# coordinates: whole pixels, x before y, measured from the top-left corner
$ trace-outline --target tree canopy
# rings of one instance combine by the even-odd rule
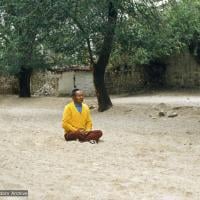
[[[94,83],[97,93],[98,101],[102,111],[108,109],[112,104],[106,90],[104,80],[104,75],[106,68],[109,64],[116,65],[117,63],[136,64],[147,64],[155,60],[161,60],[166,57],[189,48],[191,53],[198,59],[200,58],[200,2],[197,0],[170,0],[166,1],[158,0],[157,1],[149,0],[140,1],[136,0],[104,0],[100,1],[96,0],[82,0],[78,1],[72,0],[25,0],[1,0],[0,6],[0,69],[16,75],[19,79],[21,91],[20,96],[30,96],[30,91],[29,84],[32,71],[39,68],[45,68],[51,66],[63,67],[67,64],[84,64],[91,65],[94,70]]]

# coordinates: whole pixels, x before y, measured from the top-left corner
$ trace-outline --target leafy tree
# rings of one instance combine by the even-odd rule
[[[20,87],[20,96],[30,96],[30,78],[32,71],[36,68],[40,68],[47,67],[51,64],[57,65],[61,68],[65,63],[78,64],[90,64],[93,69],[94,81],[100,112],[108,109],[113,105],[105,87],[104,76],[106,68],[110,63],[118,63],[123,62],[126,64],[148,64],[153,61],[160,60],[184,49],[189,45],[194,55],[199,55],[199,34],[200,28],[199,17],[199,1],[179,0],[163,1],[159,0],[155,1],[151,0],[138,1],[128,0],[104,0],[100,1],[94,0],[82,0],[78,1],[72,0],[51,0],[37,1],[29,0],[25,1],[21,0],[2,0],[0,4],[0,43],[1,47],[0,54],[0,61],[3,69],[17,75],[19,79]]]
[[[200,2],[197,0],[190,1],[188,0],[181,0],[183,1],[178,1],[175,5],[168,10],[167,14],[167,18],[169,22],[169,26],[170,26],[172,31],[172,35],[182,44],[183,48],[187,48],[186,49],[189,47],[190,52],[196,57],[199,62],[200,60]]]
[[[29,0],[25,1],[21,0],[2,0],[0,3],[0,12],[1,16],[0,31],[0,38],[2,47],[0,56],[1,60],[1,67],[2,71],[7,72],[13,74],[17,76],[19,80],[19,97],[30,97],[30,78],[33,70],[39,68],[44,68],[48,66],[45,57],[45,53],[43,49],[42,42],[44,39],[50,28],[56,24],[57,20],[55,13],[55,10],[60,6],[55,2],[50,0],[38,1]],[[58,17],[59,13],[56,13]]]
[[[1,56],[1,65],[3,65],[5,70],[16,75],[19,79],[20,93],[20,97],[30,97],[30,79],[33,69],[37,68],[47,67],[44,52],[44,48],[47,43],[49,38],[54,38],[55,52],[60,52],[61,49],[69,50],[70,46],[73,47],[73,53],[69,51],[67,53],[74,59],[80,60],[80,54],[82,54],[81,58],[85,57],[86,44],[89,54],[90,63],[94,66],[94,82],[96,87],[99,104],[99,110],[102,111],[108,109],[112,104],[105,88],[104,79],[105,68],[109,60],[117,17],[117,1],[104,1],[100,3],[99,1],[66,1],[62,0],[56,1],[51,0],[39,1],[29,1],[3,0],[0,5],[0,10],[2,22],[1,25],[1,38],[3,50]],[[92,52],[96,47],[96,52],[100,52],[99,57],[96,62]],[[100,42],[91,44],[91,39],[98,40],[102,42],[101,50],[97,49]],[[60,41],[64,42],[65,46],[57,46],[56,43]],[[51,36],[57,33],[58,38],[51,37]],[[98,23],[94,22],[93,18],[98,19]],[[99,15],[96,16],[96,11],[100,10]],[[99,28],[102,34],[101,37],[98,33]],[[84,39],[82,42],[79,38]]]
[[[155,6],[151,0],[147,0],[140,3],[137,1],[125,0],[127,1],[117,0],[104,1],[91,0],[83,1],[67,0],[52,1],[54,0],[36,1],[22,1],[11,0],[13,1],[4,0],[1,2],[2,28],[1,33],[4,49],[2,57],[7,70],[12,72],[19,77],[20,92],[20,96],[30,96],[30,77],[32,72],[35,67],[46,67],[44,50],[52,49],[56,54],[64,55],[65,61],[84,63],[89,62],[93,68],[94,82],[100,111],[106,110],[112,106],[112,104],[106,89],[104,81],[104,74],[110,58],[115,36],[115,29],[127,21],[127,19],[136,17],[140,18],[145,17],[150,13],[154,14]],[[117,31],[124,32],[118,28]]]
[[[128,0],[124,1],[120,0],[110,1],[103,0],[103,1],[92,0],[82,1],[75,1],[71,0],[70,7],[65,6],[68,17],[61,27],[52,34],[52,38],[48,40],[47,48],[54,49],[55,52],[60,52],[66,55],[71,55],[73,59],[70,61],[80,62],[84,61],[89,62],[93,69],[94,81],[99,107],[99,111],[103,111],[106,110],[112,106],[112,104],[106,89],[104,81],[104,76],[106,68],[109,63],[109,59],[112,54],[113,44],[114,40],[116,40],[116,50],[119,44],[120,46],[118,39],[120,38],[115,36],[120,34],[124,38],[123,46],[126,46],[126,44],[131,38],[127,37],[123,31],[124,25],[129,28],[127,24],[130,18],[134,19],[132,24],[134,24],[136,20],[135,18],[142,18],[142,16],[149,16],[153,17],[157,8],[151,0],[147,0],[142,2]],[[117,52],[118,56],[121,52]],[[90,58],[88,59],[82,59],[84,58]]]
[[[51,30],[55,34],[50,34],[48,40],[46,44],[46,48],[51,50],[55,53],[61,53],[65,57],[67,62],[71,63],[82,64],[84,63],[93,66],[94,84],[95,88],[99,106],[99,111],[103,111],[106,110],[112,106],[111,101],[106,89],[104,81],[104,77],[106,66],[108,65],[109,59],[111,53],[114,34],[115,29],[117,21],[117,14],[119,2],[118,0],[112,1],[113,0],[107,1],[106,0],[100,1],[95,0],[79,1],[72,1],[74,0],[68,2],[68,4],[63,3],[67,17],[67,18],[61,25],[59,29]],[[70,57],[72,59],[66,59]]]
[[[152,62],[157,60],[164,61],[166,57],[180,52],[186,50],[189,46],[193,54],[197,56],[200,51],[199,39],[200,25],[200,10],[199,1],[195,0],[194,1],[184,0],[177,1],[173,0],[159,6],[155,9],[153,15],[151,10],[143,10],[142,18],[139,13],[133,15],[133,11],[126,19],[126,21],[123,20],[120,26],[116,27],[121,30],[115,32],[117,38],[112,58],[111,59],[112,63],[117,63],[124,62],[130,64],[148,64]],[[136,10],[135,12],[139,12],[141,10]]]

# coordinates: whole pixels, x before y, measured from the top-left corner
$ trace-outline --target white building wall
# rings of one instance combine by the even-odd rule
[[[78,88],[83,90],[86,96],[94,96],[95,92],[93,82],[93,77],[92,72],[78,71],[80,72],[63,72],[60,78],[59,77],[58,90],[59,95],[63,95],[67,94],[68,95],[72,93],[70,92],[74,89],[74,85]],[[74,81],[74,77],[75,75],[75,79]]]
[[[58,94],[61,95],[70,94],[73,88],[74,88],[73,83],[73,78],[74,72],[63,72],[60,77],[58,83]]]

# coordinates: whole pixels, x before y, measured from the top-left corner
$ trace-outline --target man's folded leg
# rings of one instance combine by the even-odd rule
[[[101,138],[103,134],[101,130],[93,130],[91,131],[90,131],[86,134],[85,141],[89,141],[94,140],[98,143],[98,142],[100,138],[100,136]]]
[[[66,141],[71,141],[79,139],[79,135],[77,133],[69,132],[67,133],[65,133],[64,137]]]

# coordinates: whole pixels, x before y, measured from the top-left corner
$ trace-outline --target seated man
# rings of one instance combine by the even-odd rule
[[[99,140],[99,139],[102,135],[102,131],[98,130],[92,130],[92,123],[90,114],[90,110],[86,104],[82,103],[84,99],[83,91],[82,91],[78,89],[74,89],[72,92],[72,97],[73,101],[66,105],[64,111],[62,119],[62,126],[64,129],[65,133],[64,138],[65,136],[66,141],[75,140],[79,139],[78,140],[82,142],[86,141],[90,141],[92,143],[96,142],[97,144]]]

